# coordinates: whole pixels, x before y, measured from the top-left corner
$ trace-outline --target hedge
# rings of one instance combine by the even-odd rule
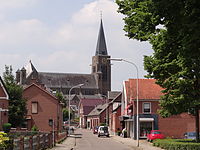
[[[153,145],[167,150],[200,150],[200,143],[196,143],[196,142],[191,140],[175,139],[158,139],[153,141]]]

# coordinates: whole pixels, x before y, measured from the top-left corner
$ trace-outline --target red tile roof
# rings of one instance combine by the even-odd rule
[[[139,99],[160,99],[160,96],[163,95],[161,91],[162,90],[164,89],[159,86],[160,85],[155,84],[156,79],[139,79],[138,82],[139,92],[138,97],[139,95]],[[136,99],[136,83],[137,79],[129,79],[129,85],[128,87],[130,91],[130,95],[131,99]]]

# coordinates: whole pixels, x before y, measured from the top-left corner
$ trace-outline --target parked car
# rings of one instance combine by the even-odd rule
[[[164,135],[162,134],[160,130],[151,130],[149,134],[147,134],[147,141],[152,141],[156,139],[164,139]]]
[[[196,132],[187,132],[185,133],[184,134],[184,139],[194,139],[192,140],[196,139]]]
[[[102,136],[106,136],[109,137],[109,133],[108,128],[107,126],[99,126],[98,131],[98,137]]]
[[[100,127],[96,126],[93,128],[93,134],[97,134],[98,132],[98,128]]]

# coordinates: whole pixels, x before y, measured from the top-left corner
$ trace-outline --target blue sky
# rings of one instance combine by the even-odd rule
[[[0,0],[0,75],[2,75],[5,65],[12,65],[14,72],[27,64],[30,59],[38,71],[45,72],[88,73],[91,72],[90,64],[91,64],[92,57],[95,53],[98,32],[100,21],[100,11],[103,11],[103,21],[108,51],[112,58],[123,58],[133,62],[139,67],[139,75],[142,79],[145,73],[146,73],[143,68],[143,55],[148,55],[152,54],[151,46],[147,43],[141,43],[137,41],[128,39],[125,35],[123,28],[124,23],[122,20],[123,16],[116,11],[118,7],[114,2],[114,0],[8,0]],[[112,90],[121,90],[123,81],[136,77],[136,72],[134,67],[129,64],[117,62],[112,62]]]

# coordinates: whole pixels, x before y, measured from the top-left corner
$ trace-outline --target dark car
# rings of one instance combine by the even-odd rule
[[[192,139],[192,140],[196,139],[196,132],[187,132],[185,133],[184,134],[184,139]]]
[[[96,126],[93,128],[93,134],[97,134],[98,132],[98,128],[100,127]]]

